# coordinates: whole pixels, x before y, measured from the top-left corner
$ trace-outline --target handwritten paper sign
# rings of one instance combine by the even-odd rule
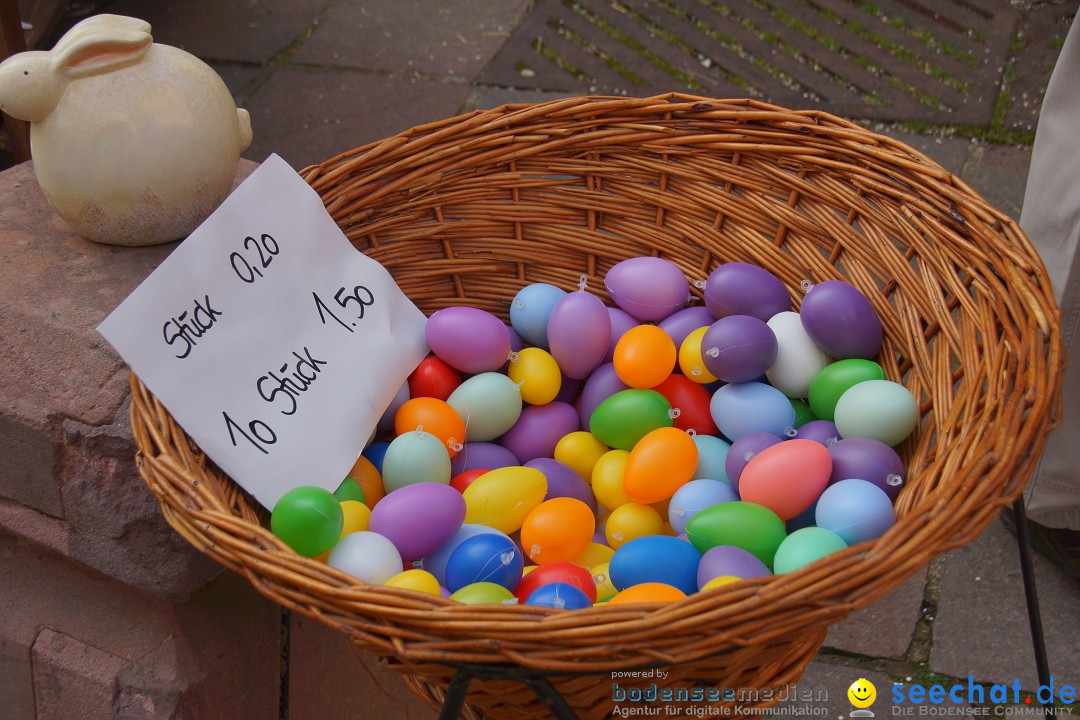
[[[426,355],[425,316],[403,294],[384,267],[353,248],[323,206],[319,196],[279,157],[273,154],[112,313],[97,328],[185,430],[226,473],[269,509],[285,491],[300,485],[315,485],[336,490],[405,379]]]

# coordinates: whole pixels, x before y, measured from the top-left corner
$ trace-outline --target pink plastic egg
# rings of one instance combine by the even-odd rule
[[[826,487],[830,478],[832,463],[828,450],[822,445],[812,440],[793,439],[776,444],[758,453],[747,463],[740,476],[738,486],[741,499],[767,507],[784,520],[793,518],[813,505]]]
[[[682,271],[673,263],[663,258],[646,256],[632,258],[619,262],[608,271],[605,277],[605,284],[612,299],[618,306],[633,316],[645,321],[659,321],[686,306],[689,296],[689,283]]]
[[[425,327],[426,339],[429,347],[435,355],[452,367],[462,372],[473,374],[498,370],[504,365],[511,350],[510,336],[504,323],[493,314],[472,307],[454,306],[437,311],[429,317]]]
[[[557,302],[549,317],[547,328],[550,354],[555,358],[564,374],[571,378],[582,379],[603,362],[611,340],[611,320],[607,308],[599,298],[584,291],[579,291],[568,294]]]

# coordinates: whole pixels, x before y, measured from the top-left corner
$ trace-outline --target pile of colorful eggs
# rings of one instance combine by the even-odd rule
[[[806,284],[799,313],[791,311],[791,293],[775,275],[757,266],[735,262],[720,265],[702,285],[704,305],[690,305],[689,280],[675,264],[658,257],[637,257],[618,263],[604,277],[613,308],[581,286],[574,292],[539,283],[523,287],[509,306],[510,327],[491,313],[465,306],[442,309],[429,317],[426,332],[431,355],[412,373],[379,424],[385,440],[369,443],[336,493],[304,486],[285,494],[272,511],[271,530],[292,548],[369,583],[405,588],[468,603],[515,603],[571,609],[602,603],[663,602],[740,579],[790,572],[845,547],[881,536],[894,522],[893,503],[903,483],[904,467],[895,449],[920,421],[918,402],[904,386],[887,380],[876,358],[882,345],[882,326],[868,298],[844,280]]]

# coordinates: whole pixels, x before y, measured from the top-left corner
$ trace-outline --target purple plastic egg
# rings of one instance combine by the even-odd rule
[[[437,311],[428,318],[425,328],[427,344],[434,354],[452,367],[462,372],[473,374],[498,370],[504,365],[511,350],[511,339],[506,326],[499,318],[488,312],[473,307],[455,306]]]
[[[709,549],[703,555],[699,563],[697,571],[697,582],[699,590],[712,579],[723,576],[732,576],[744,579],[767,576],[772,574],[764,563],[750,552],[739,547],[728,545],[721,545]]]
[[[839,433],[833,421],[817,419],[806,423],[798,427],[796,437],[804,439],[810,439],[820,443],[827,447],[841,439]]]
[[[620,338],[629,330],[639,324],[638,320],[625,311],[618,308],[608,307],[607,309],[611,322],[610,342],[603,361],[604,363],[613,362],[614,349]]]
[[[693,331],[701,327],[711,326],[716,320],[706,306],[693,306],[676,311],[657,325],[671,337],[676,347],[681,347],[687,336]]]
[[[392,432],[394,429],[394,421],[397,411],[404,403],[410,399],[410,387],[406,380],[399,389],[397,393],[378,421],[377,430],[383,432]]]
[[[708,371],[719,379],[726,382],[737,383],[753,380],[764,374],[776,360],[778,347],[776,336],[764,320],[748,315],[729,315],[714,322],[702,337],[701,348],[702,359]]]
[[[523,463],[542,457],[552,457],[557,443],[563,436],[580,429],[579,416],[574,407],[566,403],[552,402],[545,405],[525,407],[517,422],[499,440],[500,444],[509,449]]]
[[[466,511],[466,503],[460,492],[450,486],[437,483],[417,483],[402,487],[385,495],[371,511],[369,530],[384,536],[394,544],[404,561],[409,562],[435,551],[453,537],[463,524]]]
[[[885,491],[890,500],[895,500],[903,485],[905,470],[902,460],[895,450],[879,440],[865,437],[851,437],[842,439],[827,448],[833,462],[830,485],[845,479],[860,479],[869,481]]]
[[[560,389],[554,400],[558,402],[563,402],[569,404],[573,404],[577,399],[583,385],[583,380],[574,378],[570,378],[563,374],[561,377],[561,382]]]
[[[751,315],[765,322],[776,314],[790,309],[790,295],[780,279],[767,270],[758,266],[739,262],[729,262],[717,267],[707,279],[703,294],[706,306],[717,319],[731,315]]]
[[[829,280],[813,286],[803,300],[800,310],[800,315],[804,329],[814,342],[826,353],[836,359],[858,358],[872,359],[879,353],[883,337],[882,325],[879,318],[866,296],[851,284],[840,280]]]
[[[557,302],[548,320],[548,333],[549,349],[565,376],[578,379],[584,378],[602,362],[610,344],[611,322],[607,308],[599,298],[584,291],[571,292]]]
[[[659,257],[643,256],[620,261],[605,274],[605,285],[613,301],[632,316],[647,321],[660,321],[687,305],[689,294],[689,282],[681,270],[671,261]]]
[[[597,509],[597,502],[589,484],[574,470],[563,463],[548,457],[538,457],[525,463],[525,467],[533,468],[542,472],[547,480],[547,493],[544,500],[561,497],[573,498],[584,502],[595,514]]]
[[[781,438],[773,434],[761,431],[752,431],[743,435],[732,443],[725,458],[725,469],[728,481],[734,490],[738,493],[738,480],[743,470],[750,459],[767,448],[782,442]]]
[[[610,396],[629,388],[618,376],[612,362],[600,366],[593,371],[585,382],[580,394],[579,415],[582,427],[589,427],[592,414],[599,405]]]
[[[519,465],[520,461],[513,452],[501,445],[495,443],[477,442],[467,442],[451,461],[451,467],[452,475],[455,476],[466,471],[481,468],[490,470]]]

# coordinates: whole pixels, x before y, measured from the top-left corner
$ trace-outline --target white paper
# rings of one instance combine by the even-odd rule
[[[97,328],[209,457],[268,509],[286,491],[299,485],[317,485],[333,492],[342,481],[403,382],[428,352],[424,334],[425,316],[404,295],[384,267],[353,248],[326,211],[318,195],[279,157],[273,154],[112,313]]]

